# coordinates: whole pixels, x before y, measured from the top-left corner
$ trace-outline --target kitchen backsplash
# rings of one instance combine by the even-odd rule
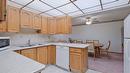
[[[56,42],[59,41],[59,42],[62,41],[69,42],[70,35],[68,34],[58,34],[60,35],[55,35],[51,36],[51,40]]]
[[[28,40],[31,40],[31,44],[41,43],[48,42],[50,41],[48,37],[48,35],[36,34],[30,34],[16,33],[0,33],[0,37],[10,37],[11,39],[11,45],[20,45],[27,44]]]

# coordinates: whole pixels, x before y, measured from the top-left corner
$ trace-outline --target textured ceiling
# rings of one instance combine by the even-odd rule
[[[54,16],[54,17],[56,16],[69,15],[73,17],[78,17],[76,16],[84,15],[89,13],[90,14],[94,12],[97,12],[107,10],[113,8],[117,8],[115,7],[127,5],[129,4],[129,0],[78,0],[71,2],[73,1],[67,0],[8,0],[9,4],[9,5],[13,5],[18,7],[24,9],[32,11],[34,11],[38,14],[50,16]]]

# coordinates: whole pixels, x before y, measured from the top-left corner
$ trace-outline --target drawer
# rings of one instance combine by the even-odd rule
[[[72,52],[81,53],[82,51],[82,49],[78,48],[70,48],[70,52]]]

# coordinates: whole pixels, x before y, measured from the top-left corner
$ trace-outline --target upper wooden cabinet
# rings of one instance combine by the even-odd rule
[[[41,29],[42,21],[42,16],[34,14],[33,21],[33,29]]]
[[[24,28],[32,28],[33,22],[33,13],[28,11],[22,10],[21,13],[21,27]]]
[[[6,32],[7,30],[6,26],[7,27],[6,21],[1,21],[0,24],[0,32]]]
[[[5,20],[6,18],[5,19],[6,11],[6,0],[0,0],[0,20]]]
[[[7,23],[8,27],[7,25],[8,29],[8,32],[19,32],[20,28],[20,27],[19,23],[20,25],[19,18],[19,9],[17,8],[13,8],[15,7],[8,6],[8,10],[7,13],[8,11],[7,18]]]
[[[56,34],[57,32],[57,31],[56,18],[48,18],[48,33],[51,34]]]
[[[71,21],[71,17],[69,16],[66,16],[62,17],[58,17],[56,18],[57,28],[57,33],[60,34],[67,34],[71,33],[72,24]]]
[[[41,33],[44,34],[48,34],[48,21],[47,17],[42,16],[42,20]]]

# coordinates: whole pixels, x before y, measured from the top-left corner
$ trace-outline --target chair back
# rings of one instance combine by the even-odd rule
[[[86,43],[93,43],[93,40],[86,40]]]
[[[109,50],[111,45],[111,41],[108,41],[108,48],[107,46],[106,50]]]
[[[94,42],[88,42],[86,43],[90,45],[88,48],[88,52],[94,52]]]
[[[94,44],[99,44],[99,40],[93,40]]]
[[[81,43],[82,45],[83,41],[81,40],[76,40],[76,43]]]

